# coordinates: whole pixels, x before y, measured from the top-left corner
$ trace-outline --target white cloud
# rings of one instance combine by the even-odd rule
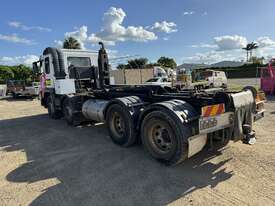
[[[76,30],[72,32],[67,32],[65,33],[65,37],[73,37],[78,40],[80,44],[82,49],[85,49],[85,41],[87,40],[88,36],[88,27],[84,25],[79,28],[76,28]],[[58,41],[56,42],[60,44],[60,41]]]
[[[204,16],[208,15],[208,12],[205,11],[205,13],[204,11],[202,15]]]
[[[176,30],[177,25],[173,22],[161,21],[163,22],[155,22],[155,24],[150,28],[153,30],[160,32],[168,33],[177,32],[177,28]]]
[[[127,14],[120,8],[110,7],[108,11],[104,13],[103,20],[103,24],[101,30],[97,33],[88,34],[88,26],[84,25],[74,31],[65,33],[65,38],[71,36],[75,38],[80,42],[82,49],[85,49],[85,44],[89,43],[96,44],[101,41],[108,45],[114,45],[118,42],[129,41],[145,42],[157,39],[158,37],[152,32],[145,29],[141,26],[130,26],[126,27],[122,25],[123,22]],[[58,40],[54,40],[55,44],[60,48],[62,41]]]
[[[203,53],[197,53],[191,56],[185,57],[184,57],[181,59],[185,62],[194,63],[204,63],[209,64],[216,63],[222,61],[243,61],[245,60],[245,56],[240,49],[240,51],[233,50],[231,52],[230,50],[224,51],[217,51],[213,50]]]
[[[241,36],[237,35],[229,36],[231,35],[227,35],[225,36],[215,37],[214,40],[217,45],[219,50],[229,50],[240,49],[246,46],[247,42],[248,42],[246,38],[246,37]]]
[[[63,47],[63,41],[59,40],[54,40],[54,44],[55,42],[56,47],[61,48]]]
[[[106,50],[108,54],[108,56],[110,59],[118,57],[117,56],[118,51],[116,50],[110,49],[106,49]]]
[[[271,39],[271,38],[267,36],[262,36],[264,37],[259,37],[256,41],[257,45],[261,48],[270,47],[274,47],[275,45],[275,41]]]
[[[194,63],[213,63],[226,60],[231,61],[244,61],[246,58],[246,52],[241,48],[245,47],[248,42],[246,37],[236,35],[232,36],[223,36],[214,38],[214,44],[200,44],[190,46],[196,48],[206,48],[215,49],[217,50],[212,50],[202,53],[197,53],[191,56],[185,57],[184,56],[183,61]],[[264,57],[268,59],[275,54],[275,41],[271,38],[267,36],[257,38],[255,42],[258,44],[259,48],[253,51],[253,55],[260,57]]]
[[[202,44],[191,45],[192,48],[217,48],[219,47],[215,44],[208,44],[200,43]]]
[[[9,56],[0,57],[0,64],[3,65],[14,65],[23,64],[29,66],[31,66],[33,62],[38,60],[39,58],[38,56],[34,55],[27,55],[23,56],[19,56],[7,57]]]
[[[186,62],[197,63],[211,63],[220,61],[222,58],[222,54],[218,52],[214,51],[210,51],[212,52],[200,53],[196,53],[195,55],[182,58],[184,59],[182,60]]]
[[[165,41],[167,41],[171,38],[169,37],[163,37],[164,42]]]
[[[123,22],[126,16],[126,13],[122,10],[124,9],[120,8],[111,7],[108,11],[104,13],[103,22],[103,24],[100,32],[91,34],[88,38],[88,41],[95,43],[99,41],[102,41],[108,44],[110,44],[114,45],[116,42],[121,41],[121,42],[126,41],[131,41],[144,42],[153,40],[157,40],[157,36],[152,32],[145,29],[141,26],[130,26],[126,27],[122,25]]]
[[[34,44],[36,43],[31,40],[20,37],[16,34],[8,35],[4,35],[0,34],[0,40],[11,42],[16,43],[20,43],[30,45]]]
[[[183,14],[184,16],[188,15],[192,15],[196,12],[192,11],[185,11]]]
[[[44,27],[38,26],[29,26],[25,25],[22,23],[18,21],[12,21],[8,22],[8,24],[11,28],[12,27],[24,30],[24,31],[37,30],[37,31],[50,32],[52,31],[52,29]]]

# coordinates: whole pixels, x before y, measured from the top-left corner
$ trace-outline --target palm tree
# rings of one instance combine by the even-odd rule
[[[250,54],[250,58],[252,58],[252,54],[253,50],[257,49],[258,47],[257,43],[253,42],[251,44]]]
[[[81,45],[78,41],[78,40],[73,37],[68,37],[64,40],[63,44],[63,48],[66,49],[81,49]]]
[[[247,54],[247,62],[252,58],[252,54],[253,50],[258,48],[258,47],[257,43],[253,42],[249,43],[246,45],[247,46],[241,49],[246,50]]]

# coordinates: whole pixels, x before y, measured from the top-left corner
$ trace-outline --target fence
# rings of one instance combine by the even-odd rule
[[[112,80],[111,82],[114,84],[142,84],[151,78],[153,78],[153,68],[149,68],[151,69],[133,69],[115,70],[111,70],[110,73],[110,77]]]

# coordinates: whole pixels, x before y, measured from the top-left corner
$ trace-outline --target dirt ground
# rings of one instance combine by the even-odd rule
[[[230,144],[222,150],[217,152],[204,150],[192,158],[175,167],[167,167],[150,158],[143,150],[141,145],[125,149],[114,145],[109,138],[104,125],[90,125],[73,128],[66,125],[65,121],[59,120],[50,120],[46,113],[37,100],[0,100],[0,205],[30,205],[34,206],[39,205],[51,206],[58,205],[72,206],[89,205],[204,205],[275,205],[275,98],[269,100],[266,106],[266,118],[256,123],[255,128],[258,137],[256,145],[251,146],[245,145],[239,142]]]

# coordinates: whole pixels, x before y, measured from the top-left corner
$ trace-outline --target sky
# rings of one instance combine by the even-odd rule
[[[98,50],[98,41],[103,41],[108,49],[110,58],[114,64],[123,63],[128,59],[123,57],[147,57],[150,62],[154,62],[161,56],[167,56],[175,59],[177,64],[188,63],[213,63],[225,60],[243,61],[246,57],[246,53],[241,49],[249,42],[256,41],[260,47],[254,54],[268,58],[275,56],[275,10],[275,0],[168,0],[80,0],[76,1],[70,0],[49,0],[44,2],[32,0],[10,0],[2,2],[0,17],[0,64],[12,65],[21,63],[29,65],[40,56],[45,48],[51,46],[60,47],[65,37],[72,36],[79,40],[83,49]]]

